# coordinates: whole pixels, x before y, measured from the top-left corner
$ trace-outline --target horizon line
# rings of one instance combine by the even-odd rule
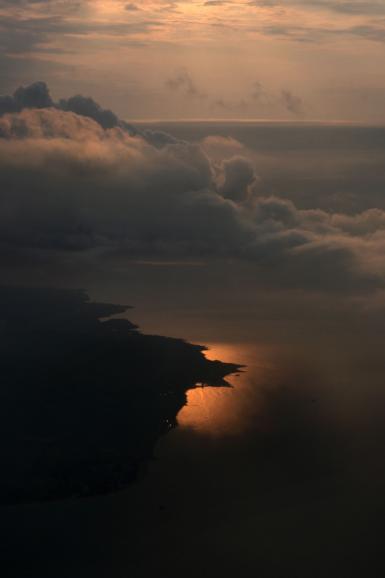
[[[265,124],[294,124],[311,125],[315,124],[324,125],[339,125],[373,127],[385,127],[385,119],[380,121],[341,120],[335,119],[326,120],[324,119],[286,119],[236,118],[172,118],[168,119],[162,118],[141,118],[137,119],[131,119],[126,122],[144,124],[156,123],[156,124],[179,123],[235,123],[244,124],[248,123]]]

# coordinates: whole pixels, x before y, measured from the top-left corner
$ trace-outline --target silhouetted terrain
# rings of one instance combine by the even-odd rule
[[[70,496],[80,496],[117,490],[136,478],[140,465],[150,457],[156,440],[175,425],[176,415],[185,402],[185,392],[196,384],[225,385],[224,376],[238,370],[239,366],[206,360],[203,354],[204,347],[189,344],[181,340],[141,334],[134,325],[124,319],[101,319],[126,311],[122,306],[91,303],[84,292],[2,287],[0,291],[0,353],[1,381],[0,426],[2,474],[0,484],[0,502],[5,503],[53,499]]]

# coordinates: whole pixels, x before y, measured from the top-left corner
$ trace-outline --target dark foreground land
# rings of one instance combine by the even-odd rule
[[[197,384],[226,385],[225,376],[238,370],[239,366],[206,360],[203,347],[189,344],[182,340],[142,334],[126,319],[105,319],[115,314],[123,313],[127,307],[89,302],[86,294],[80,291],[60,291],[2,287],[0,291],[0,373],[1,377],[0,404],[0,457],[2,468],[0,484],[0,503],[7,504],[31,501],[38,501],[111,492],[122,488],[135,479],[146,460],[150,458],[155,444],[159,437],[175,425],[177,414],[186,401],[186,391]]]

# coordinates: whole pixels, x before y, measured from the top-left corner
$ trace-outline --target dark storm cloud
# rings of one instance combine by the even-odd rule
[[[264,281],[281,285],[352,288],[375,283],[381,286],[384,272],[383,251],[385,244],[385,213],[377,208],[355,215],[333,214],[318,209],[300,210],[289,200],[264,195],[253,163],[240,155],[241,147],[221,161],[214,161],[216,145],[223,152],[224,144],[218,139],[210,139],[210,158],[203,147],[178,140],[164,133],[135,131],[89,98],[78,96],[55,105],[44,82],[16,90],[13,97],[2,97],[3,111],[10,111],[0,119],[0,175],[1,185],[0,239],[4,261],[23,251],[40,259],[54,251],[56,255],[79,254],[96,250],[107,258],[118,254],[126,258],[233,259],[252,262]],[[228,151],[238,143],[226,141]],[[16,105],[18,112],[11,111]]]

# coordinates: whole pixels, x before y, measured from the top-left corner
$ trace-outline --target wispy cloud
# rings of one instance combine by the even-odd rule
[[[70,76],[75,76],[90,87],[98,85],[100,94],[107,77],[116,83],[121,108],[126,105],[127,114],[142,116],[174,115],[173,106],[177,95],[195,103],[178,107],[178,116],[194,114],[201,117],[222,110],[233,110],[234,114],[242,116],[252,114],[257,101],[262,112],[301,116],[311,99],[317,117],[341,115],[338,106],[320,100],[328,82],[335,83],[347,75],[361,77],[360,84],[373,92],[371,63],[382,57],[382,47],[385,40],[385,5],[383,1],[323,0],[188,0],[145,0],[141,2],[88,0],[0,0],[0,57],[3,71],[0,80],[0,91],[9,88],[18,69],[24,70],[20,82],[34,69],[47,71],[54,85],[71,83]],[[256,75],[274,96],[264,100],[252,97],[252,80]],[[385,83],[377,75],[377,85],[383,90]],[[372,114],[368,106],[365,113],[358,111],[356,116]],[[136,92],[129,92],[134,84]],[[311,75],[312,85],[306,80]]]

